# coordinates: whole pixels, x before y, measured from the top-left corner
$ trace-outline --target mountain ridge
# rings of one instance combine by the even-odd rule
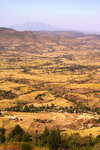
[[[37,40],[41,41],[43,39],[47,40],[49,39],[52,40],[56,39],[54,38],[59,38],[60,36],[64,37],[62,36],[69,38],[67,37],[72,38],[76,38],[83,37],[84,35],[84,33],[72,31],[65,31],[67,32],[61,31],[49,31],[51,32],[47,31],[17,31],[13,29],[9,28],[1,27],[0,30],[0,40],[3,41],[14,42],[12,41],[17,42],[22,42],[20,41],[25,42],[25,41],[27,42],[31,42]],[[48,37],[48,39],[47,39],[47,35]]]
[[[23,24],[21,24],[8,26],[8,28],[10,28],[20,31],[26,31],[24,30],[30,31],[28,30],[35,31],[55,31],[59,30],[58,27],[45,23],[37,22],[27,22]]]

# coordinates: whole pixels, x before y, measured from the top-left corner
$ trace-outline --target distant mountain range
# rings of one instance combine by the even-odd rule
[[[84,35],[85,34],[80,32],[74,31],[50,31],[52,32],[46,31],[18,31],[10,28],[0,27],[0,41],[2,42],[6,41],[7,42],[40,42],[40,41],[42,42],[50,40],[51,41],[56,40],[57,42],[57,39],[66,38],[64,39],[69,38],[77,38],[86,36]]]
[[[56,27],[45,23],[35,22],[27,22],[27,23],[16,25],[12,25],[7,27],[10,28],[20,31],[26,31],[24,30],[29,31],[27,30],[36,31],[57,31],[60,29]]]

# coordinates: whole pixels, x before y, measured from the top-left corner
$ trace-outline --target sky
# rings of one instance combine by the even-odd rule
[[[0,27],[8,26],[11,25],[22,24],[26,22],[37,22],[48,23],[48,24],[56,26],[61,29],[70,30],[89,31],[93,31],[100,32],[100,0],[0,0]]]

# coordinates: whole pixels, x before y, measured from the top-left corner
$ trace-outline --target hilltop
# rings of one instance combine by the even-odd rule
[[[80,32],[70,31],[65,31],[67,32],[61,31],[17,31],[13,29],[9,28],[2,28],[1,26],[0,31],[0,40],[3,41],[7,40],[9,42],[34,42],[34,41],[38,43],[41,42],[45,41],[44,40],[48,41],[46,40],[50,41],[48,40],[53,41],[56,41],[57,37],[60,41],[62,37],[63,38],[74,38],[83,37],[84,35],[84,34]],[[48,36],[48,39],[47,38]]]
[[[12,25],[8,27],[19,31],[31,30],[32,31],[54,31],[58,30],[58,28],[54,26],[44,23],[38,22],[25,22],[27,23],[16,25]]]

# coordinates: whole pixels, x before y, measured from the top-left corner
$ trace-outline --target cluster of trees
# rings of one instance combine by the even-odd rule
[[[91,111],[98,113],[96,114],[100,115],[100,108],[98,107],[96,107],[96,108]]]
[[[11,77],[7,78],[6,79],[6,80],[11,82],[23,84],[28,84],[29,82],[29,80],[24,78],[20,79],[15,79]]]
[[[32,119],[36,122],[45,123],[51,123],[52,121],[53,120],[41,119]]]
[[[5,110],[9,111],[22,112],[43,112],[41,111],[50,112],[65,112],[74,113],[74,112],[78,113],[82,113],[90,111],[90,109],[89,108],[84,106],[75,107],[69,106],[71,107],[59,107],[59,108],[53,104],[50,105],[52,106],[45,105],[47,106],[41,106],[37,107],[32,104],[33,105],[28,105],[27,107],[27,105],[23,107],[20,105],[14,107],[6,108]]]
[[[1,90],[0,91],[0,100],[5,99],[12,99],[16,97],[17,97],[17,95],[11,91]]]
[[[5,133],[6,129],[4,128],[0,128],[0,143],[1,147],[3,144],[12,145],[13,145],[13,142],[15,147],[17,147],[17,145],[15,143],[18,142],[16,143],[21,146],[18,148],[21,148],[23,150],[30,150],[31,149],[31,145],[30,142],[32,142],[32,136],[26,132],[18,125],[16,125],[14,129],[13,129],[8,135],[7,137]],[[7,149],[6,146],[5,149]],[[1,149],[3,149],[2,147]]]
[[[62,134],[60,130],[58,129],[48,129],[46,126],[43,132],[39,132],[37,131],[33,134],[35,135],[31,135],[26,132],[18,125],[16,125],[14,129],[9,133],[7,137],[5,135],[5,131],[7,131],[3,128],[0,129],[0,144],[8,143],[8,141],[10,145],[11,144],[14,142],[18,144],[22,150],[32,150],[32,148],[39,147],[42,149],[43,148],[47,148],[51,150],[59,150],[57,149],[64,150],[98,150],[98,146],[100,145],[100,135],[99,135],[95,138],[94,138],[90,135],[91,136],[82,137],[77,133],[72,135]]]
[[[14,107],[7,108],[4,110],[8,111],[21,112],[35,112],[36,113],[41,112],[45,112],[43,111],[48,112],[60,112],[64,113],[62,112],[75,113],[86,113],[90,112],[97,113],[99,116],[100,114],[100,107],[99,109],[97,108],[93,110],[92,110],[88,107],[80,105],[78,106],[76,106],[72,107],[74,106],[66,107],[68,106],[64,107],[58,107],[53,104],[50,105],[52,106],[45,105],[47,106],[39,106],[37,107],[32,104],[33,105],[27,105],[23,107],[22,105],[18,105]]]
[[[96,66],[72,65],[66,67],[65,65],[64,67],[60,67],[56,69],[59,69],[59,70],[71,71],[74,72],[78,70],[92,70],[98,68]],[[69,58],[69,60],[72,60],[73,58],[72,57],[67,57],[67,58]],[[66,57],[65,57],[66,58]]]
[[[61,147],[61,136],[60,132],[62,132],[58,129],[53,129],[49,130],[46,126],[44,130],[42,133],[39,133],[37,130],[33,137],[34,146],[35,145],[41,147],[48,147],[49,149],[56,150],[60,147]]]
[[[27,105],[23,107],[20,105],[18,105],[14,107],[7,108],[4,110],[9,111],[22,112],[36,112],[49,111],[54,111],[56,108],[57,107],[52,104],[51,106],[46,105],[48,106],[41,106],[37,107],[32,104],[32,105],[27,106]]]

